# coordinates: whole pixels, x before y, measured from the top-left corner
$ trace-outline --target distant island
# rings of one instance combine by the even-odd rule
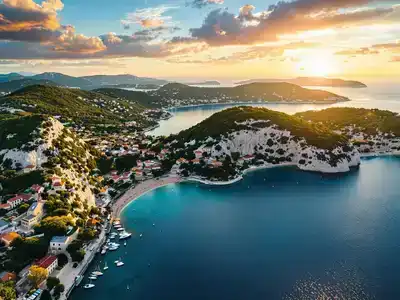
[[[364,88],[368,86],[363,83],[358,81],[345,80],[334,78],[314,77],[300,77],[292,79],[255,79],[237,82],[238,85],[253,83],[258,82],[286,82],[302,86],[312,86],[339,87],[360,88]]]
[[[194,86],[220,86],[221,84],[220,82],[216,81],[205,81],[201,82],[197,82],[191,83],[187,83],[187,85]]]
[[[215,103],[221,103],[262,102],[302,103],[335,103],[351,100],[346,97],[340,96],[336,94],[325,91],[319,90],[306,89],[294,84],[279,82],[274,83],[254,83],[231,87],[198,87],[175,83],[170,83],[165,85],[154,91],[149,91],[148,94],[159,98],[163,107],[172,107],[188,105],[197,105]]]

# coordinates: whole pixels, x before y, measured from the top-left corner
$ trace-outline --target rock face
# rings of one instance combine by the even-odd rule
[[[255,155],[257,159],[263,160],[267,163],[273,165],[286,164],[291,163],[299,168],[303,170],[329,173],[348,172],[351,167],[357,167],[360,163],[360,154],[352,145],[348,144],[343,146],[339,146],[331,150],[318,148],[314,146],[309,145],[305,139],[292,135],[290,131],[278,129],[273,125],[263,128],[259,128],[260,121],[251,120],[237,125],[246,125],[250,129],[237,131],[229,133],[228,137],[223,137],[220,141],[213,139],[204,142],[198,150],[203,152],[207,152],[210,156],[215,158],[227,155],[234,157],[237,152],[236,156],[243,157]],[[213,144],[211,147],[208,145]]]
[[[60,188],[55,189],[51,178],[55,176],[59,178],[63,185],[61,190],[67,190],[71,195],[67,201],[71,202],[76,200],[91,206],[95,206],[95,198],[90,181],[90,173],[95,165],[93,156],[90,152],[90,148],[87,144],[68,129],[63,126],[59,121],[51,117],[42,117],[38,116],[34,123],[36,127],[22,133],[20,129],[14,133],[12,126],[6,123],[1,124],[4,126],[9,126],[7,137],[10,141],[7,146],[12,145],[13,139],[20,143],[14,148],[6,147],[0,151],[0,168],[4,169],[15,169],[18,173],[27,173],[35,171],[42,172],[46,179],[48,188],[50,188],[49,193],[54,193],[60,190]],[[31,119],[20,118],[19,124],[26,125]],[[21,140],[26,142],[21,143]]]

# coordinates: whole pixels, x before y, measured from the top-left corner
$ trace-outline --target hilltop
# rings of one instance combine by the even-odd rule
[[[149,94],[160,97],[164,107],[169,106],[197,104],[212,103],[237,102],[267,102],[320,103],[332,103],[344,101],[349,101],[349,99],[326,91],[306,89],[294,84],[277,82],[279,83],[255,83],[231,87],[198,87],[190,86],[178,83],[173,83],[167,84],[155,91],[149,91]]]
[[[16,109],[30,113],[36,113],[54,115],[60,116],[66,120],[70,119],[76,122],[103,123],[109,123],[113,124],[121,122],[133,121],[147,125],[151,125],[148,121],[142,114],[146,108],[140,104],[117,99],[103,94],[75,89],[64,88],[45,85],[35,85],[26,87],[15,92],[0,99],[0,106],[9,110]]]
[[[242,85],[243,84],[247,84],[259,82],[261,83],[270,82],[268,83],[279,82],[285,82],[303,86],[339,87],[362,88],[368,87],[363,83],[358,81],[346,80],[335,78],[313,77],[300,77],[292,79],[255,79],[238,82],[236,84]]]
[[[84,76],[79,78],[87,80],[91,83],[92,86],[102,87],[101,86],[124,85],[153,85],[160,86],[166,84],[167,82],[166,80],[134,76],[129,74],[124,74],[120,75],[102,75]]]
[[[55,83],[55,82],[48,80],[43,80],[27,78],[22,78],[24,79],[15,79],[11,81],[5,82],[1,82],[0,85],[0,95],[3,94],[3,95],[11,93],[16,91],[22,88],[33,85],[42,85],[55,86],[59,86],[61,85]]]
[[[56,83],[59,85],[67,87],[76,88],[81,88],[92,85],[91,84],[91,82],[83,78],[79,78],[71,76],[66,75],[61,73],[47,72],[44,73],[36,75],[30,77],[31,79],[40,80],[48,80]]]

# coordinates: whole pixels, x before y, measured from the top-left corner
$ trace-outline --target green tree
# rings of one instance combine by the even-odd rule
[[[55,286],[54,291],[53,293],[55,298],[58,299],[60,297],[61,293],[63,293],[65,289],[64,285],[63,284],[59,284]]]
[[[52,216],[46,218],[42,220],[40,224],[36,227],[36,231],[40,233],[44,233],[47,238],[51,238],[55,236],[65,235],[67,231],[68,227],[68,226],[73,225],[73,220],[71,217],[67,216]]]
[[[61,282],[60,281],[57,277],[49,277],[47,280],[46,285],[48,290],[50,291]]]
[[[20,205],[17,209],[18,213],[21,214],[25,213],[29,208],[31,206],[27,203],[24,203]]]
[[[33,285],[33,286],[37,288],[41,282],[42,282],[46,279],[48,275],[48,271],[45,269],[41,267],[34,265],[29,268],[29,269],[28,279],[30,280]]]
[[[16,295],[15,284],[13,281],[7,281],[9,282],[4,282],[0,283],[0,299],[7,300],[14,300],[16,299]]]
[[[48,291],[47,289],[43,291],[41,295],[40,300],[52,300],[51,293],[50,295],[49,289]]]

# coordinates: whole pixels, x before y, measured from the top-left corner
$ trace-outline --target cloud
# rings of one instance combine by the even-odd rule
[[[76,34],[74,29],[71,25],[63,32],[53,44],[52,49],[57,52],[82,53],[94,53],[104,51],[106,47],[103,42],[99,37],[87,37],[82,34]]]
[[[392,62],[400,62],[400,56],[395,56],[397,57],[393,57],[391,61]]]
[[[191,2],[187,3],[187,6],[191,6],[192,7],[201,9],[202,8],[207,6],[211,4],[224,4],[224,0],[192,0]]]
[[[10,40],[39,41],[46,41],[58,36],[57,30],[61,27],[57,16],[57,12],[63,9],[63,3],[59,0],[45,0],[40,5],[31,0],[4,0],[0,5],[0,39]]]
[[[369,47],[365,47],[356,49],[349,49],[341,51],[335,53],[335,55],[345,55],[350,56],[365,55],[378,54],[382,52],[382,51],[386,51],[394,53],[400,53],[400,41],[395,41],[397,42],[390,43],[376,44]]]
[[[217,9],[210,12],[206,17],[201,27],[190,29],[190,33],[193,38],[205,41],[211,45],[216,46],[242,44],[253,44],[261,42],[278,40],[280,35],[291,34],[303,31],[324,29],[347,26],[354,26],[362,24],[368,24],[377,20],[383,20],[394,11],[394,7],[374,8],[362,8],[352,9],[358,5],[368,4],[371,0],[328,0],[324,1],[316,0],[298,0],[290,2],[280,1],[278,4],[270,6],[268,10],[255,14],[255,7],[251,5],[246,5],[241,8],[237,16],[225,10]]]
[[[381,50],[385,50],[397,53],[398,51],[400,54],[400,41],[397,41],[393,43],[377,44],[373,45],[372,48]]]
[[[121,24],[123,25],[125,29],[129,29],[132,24],[138,24],[145,28],[158,27],[167,24],[171,25],[173,24],[171,16],[167,16],[164,14],[168,11],[179,8],[175,6],[157,6],[159,7],[154,7],[142,9],[138,9],[134,12],[126,14],[125,19],[121,20]]]

